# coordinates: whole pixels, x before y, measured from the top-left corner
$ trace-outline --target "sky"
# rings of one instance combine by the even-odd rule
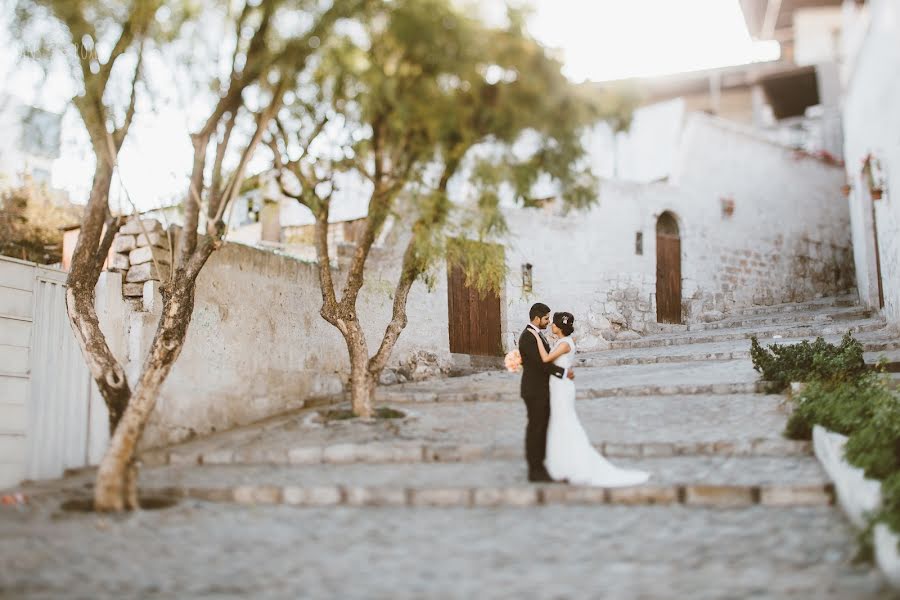
[[[777,45],[754,43],[749,36],[736,0],[532,0],[534,11],[528,25],[532,34],[544,44],[560,52],[564,61],[564,73],[574,81],[601,81],[650,76],[719,67],[778,58]],[[131,197],[141,210],[170,202],[183,194],[191,161],[191,152],[186,121],[173,102],[167,102],[164,94],[153,112],[140,115],[130,132],[120,157],[121,177]],[[74,88],[58,74],[43,82],[34,70],[24,69],[7,46],[0,49],[0,89],[13,92],[23,102],[58,112],[65,111],[62,156],[54,166],[53,185],[70,192],[73,201],[83,202],[90,185],[92,158],[76,113],[66,106]],[[500,0],[479,3],[489,19],[503,14],[505,3]],[[156,80],[156,86],[167,86],[164,75]]]

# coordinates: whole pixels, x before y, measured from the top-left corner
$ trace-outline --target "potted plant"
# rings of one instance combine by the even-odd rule
[[[850,184],[849,183],[845,183],[845,184],[841,186],[842,195],[845,197],[849,197],[852,188]]]
[[[863,160],[863,174],[867,183],[872,199],[877,200],[881,199],[884,191],[884,179],[880,163],[876,157],[870,153]]]

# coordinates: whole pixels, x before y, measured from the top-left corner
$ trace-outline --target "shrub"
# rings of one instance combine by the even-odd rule
[[[755,370],[761,373],[763,379],[771,383],[772,391],[782,391],[793,381],[807,382],[816,381],[838,382],[855,379],[867,371],[861,344],[848,332],[837,346],[826,342],[821,336],[811,343],[805,340],[797,344],[789,345],[770,345],[767,349],[762,347],[755,336],[751,338],[751,356]]]
[[[810,439],[813,425],[818,424],[828,429],[848,436],[867,425],[881,406],[894,404],[894,399],[884,386],[876,373],[868,373],[853,380],[847,381],[812,381],[795,400],[795,408],[788,421],[785,435],[792,439]]]

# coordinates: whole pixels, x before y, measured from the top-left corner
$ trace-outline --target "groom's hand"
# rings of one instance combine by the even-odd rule
[[[573,368],[569,368],[567,373],[567,377],[569,380],[573,380],[575,377],[574,371]]]

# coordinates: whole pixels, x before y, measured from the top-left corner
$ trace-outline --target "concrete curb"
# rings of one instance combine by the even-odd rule
[[[815,425],[813,431],[815,453],[829,477],[833,482],[839,504],[852,523],[859,529],[867,525],[867,515],[878,509],[881,504],[881,481],[866,479],[863,470],[848,463],[844,457],[844,448],[848,437]],[[881,522],[874,529],[874,548],[876,563],[892,587],[900,590],[900,554],[898,550],[899,536]]]
[[[531,485],[496,487],[434,487],[430,488],[338,485],[309,487],[297,486],[264,486],[244,485],[224,488],[172,487],[143,490],[149,493],[160,493],[205,501],[246,505],[288,505],[302,507],[345,506],[416,507],[523,507],[557,505],[668,505],[679,504],[704,508],[741,508],[753,505],[773,507],[823,506],[833,504],[833,488],[829,485],[718,486],[673,484],[669,485],[648,485],[625,488],[601,488],[560,485]]]
[[[489,459],[514,459],[522,457],[522,449],[518,446],[496,446],[485,444],[434,444],[373,442],[369,443],[343,443],[320,446],[299,446],[291,448],[246,450],[222,448],[199,451],[173,449],[166,452],[156,452],[142,456],[144,466],[205,464],[210,465],[249,464],[300,465],[362,463],[404,463],[471,462]],[[607,456],[618,458],[662,458],[682,456],[709,456],[778,457],[811,455],[812,443],[775,438],[761,438],[747,441],[669,442],[628,443],[608,442],[595,444],[596,449]]]

